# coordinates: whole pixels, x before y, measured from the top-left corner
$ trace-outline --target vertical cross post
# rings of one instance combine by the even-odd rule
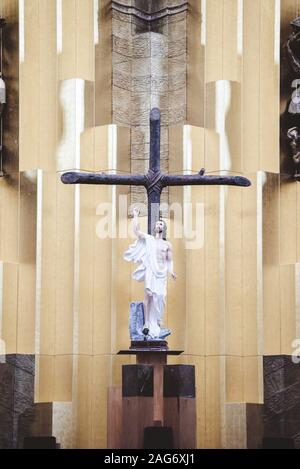
[[[159,217],[160,196],[162,188],[160,184],[156,183],[160,181],[161,172],[160,171],[160,111],[157,107],[151,110],[150,117],[150,155],[149,168],[147,176],[151,182],[147,189],[148,197],[148,234],[153,234],[155,224]]]

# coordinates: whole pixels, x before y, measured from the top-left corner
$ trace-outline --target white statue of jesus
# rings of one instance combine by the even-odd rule
[[[124,259],[129,262],[132,261],[139,264],[138,268],[133,272],[133,278],[140,282],[144,281],[145,298],[144,299],[144,313],[145,321],[143,329],[143,334],[148,336],[153,339],[159,339],[164,309],[167,287],[167,277],[169,273],[175,281],[176,275],[173,270],[172,244],[166,240],[166,223],[162,220],[158,220],[155,225],[155,236],[141,232],[138,220],[139,211],[136,207],[133,211],[134,218],[133,220],[134,228],[134,232],[137,237],[137,241],[124,253]]]

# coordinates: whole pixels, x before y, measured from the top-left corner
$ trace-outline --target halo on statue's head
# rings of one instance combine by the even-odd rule
[[[167,225],[165,221],[166,220],[164,220],[160,218],[159,219],[155,224],[153,234],[155,236],[157,231],[156,230],[156,226],[157,222],[159,222],[163,223],[164,227],[163,225],[163,232],[162,239],[166,241],[167,231]]]

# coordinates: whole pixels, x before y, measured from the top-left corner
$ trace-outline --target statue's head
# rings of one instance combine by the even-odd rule
[[[162,237],[165,241],[166,240],[167,228],[166,222],[164,220],[160,219],[155,223],[154,231],[154,235],[158,233],[162,233]]]

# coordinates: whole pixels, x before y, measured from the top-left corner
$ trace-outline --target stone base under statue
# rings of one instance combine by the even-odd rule
[[[142,341],[147,341],[147,346],[151,342],[162,342],[165,338],[171,334],[170,329],[164,328],[162,327],[158,338],[152,338],[148,337],[143,334],[143,329],[145,321],[144,316],[144,306],[143,302],[139,301],[137,302],[131,302],[130,307],[130,316],[129,325],[130,337],[131,341],[135,342]]]

